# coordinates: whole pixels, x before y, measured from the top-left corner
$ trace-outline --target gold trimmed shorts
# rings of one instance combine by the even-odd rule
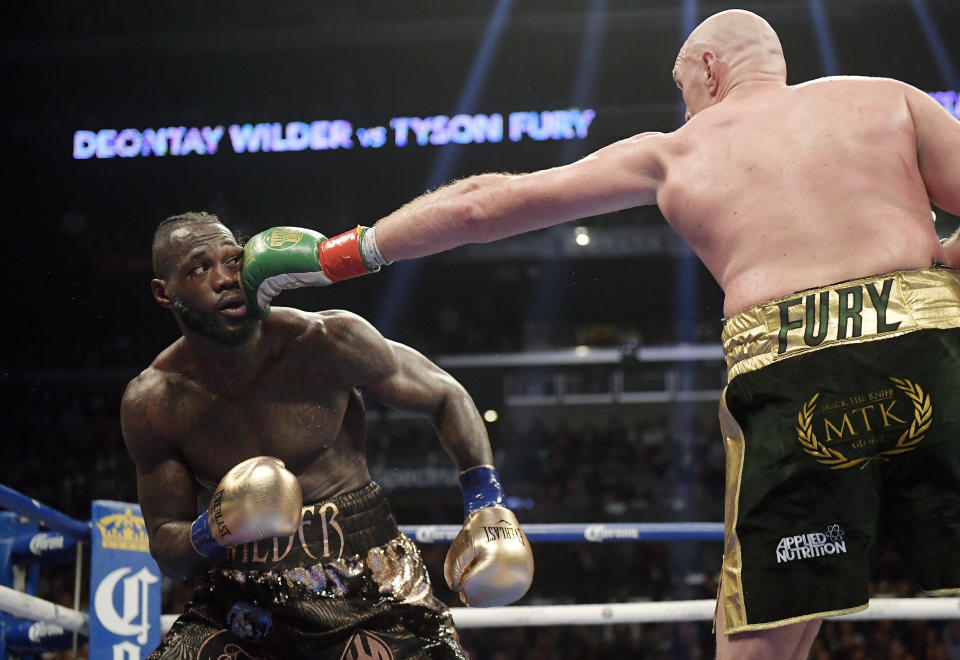
[[[801,292],[763,303],[726,321],[722,336],[729,377],[719,409],[726,450],[725,543],[719,599],[727,633],[764,629],[864,609],[869,601],[869,572],[891,544],[897,548],[920,587],[932,595],[960,594],[960,273],[943,267],[880,275]]]
[[[193,598],[149,657],[153,660],[221,660],[228,658],[257,660],[380,659],[438,658],[466,660],[466,653],[460,644],[449,609],[434,595],[426,567],[415,544],[399,530],[380,486],[372,482],[365,486],[304,507],[300,530],[288,538],[267,539],[236,547],[198,578]]]

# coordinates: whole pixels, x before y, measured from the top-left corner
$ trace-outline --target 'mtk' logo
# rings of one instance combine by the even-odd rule
[[[374,634],[361,630],[354,634],[348,642],[344,650],[340,660],[393,660],[394,656],[392,652],[385,642]]]

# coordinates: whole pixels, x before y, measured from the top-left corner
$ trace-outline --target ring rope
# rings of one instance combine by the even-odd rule
[[[532,542],[584,542],[681,541],[723,541],[723,523],[692,522],[676,523],[645,523],[623,522],[619,523],[572,523],[550,524],[523,524],[523,533]],[[399,529],[416,542],[425,543],[451,542],[463,527],[456,525],[401,525]]]
[[[703,600],[527,606],[516,606],[484,608],[451,607],[454,624],[459,628],[524,627],[579,625],[606,625],[640,623],[667,623],[712,620],[715,606],[713,598]],[[960,619],[960,597],[941,597],[937,598],[870,598],[868,610],[826,618],[857,620],[941,620]],[[88,635],[89,615],[4,587],[0,586],[0,609],[22,618],[56,624],[64,629]],[[161,617],[161,629],[166,632],[178,615],[166,614]]]
[[[695,621],[713,621],[715,599],[698,600],[625,603],[495,607],[491,608],[451,608],[455,625],[460,628],[590,625],[606,625],[636,623],[661,623]],[[898,619],[906,620],[960,619],[960,598],[870,598],[868,610],[826,618],[833,619],[873,620]]]
[[[4,508],[28,518],[49,529],[78,540],[89,540],[91,532],[91,521],[82,522],[74,519],[40,502],[0,483],[0,508]]]
[[[89,635],[89,614],[58,605],[52,602],[0,585],[0,609],[21,618],[42,622],[53,623],[67,630],[85,635]]]

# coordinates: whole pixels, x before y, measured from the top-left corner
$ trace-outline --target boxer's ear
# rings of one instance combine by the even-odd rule
[[[172,307],[172,302],[168,289],[168,285],[166,281],[158,278],[156,278],[151,281],[151,291],[155,300],[164,308],[169,309]]]
[[[701,63],[703,68],[704,82],[710,95],[713,97],[718,93],[719,85],[719,61],[715,54],[708,50],[703,52],[701,59]]]

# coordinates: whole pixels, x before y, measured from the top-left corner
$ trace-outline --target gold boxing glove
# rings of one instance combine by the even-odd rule
[[[215,491],[207,512],[201,514],[193,524],[191,530],[191,542],[198,553],[210,559],[216,558],[234,545],[274,536],[288,536],[296,532],[300,525],[302,506],[302,495],[298,478],[286,469],[283,461],[269,456],[258,456],[239,463],[222,478]]]
[[[463,472],[460,477],[467,514],[463,527],[449,548],[444,565],[444,577],[450,589],[459,593],[461,601],[468,606],[485,607],[507,605],[520,599],[527,591],[532,583],[534,568],[532,551],[514,513],[500,504],[504,498],[496,470],[490,466],[479,466]]]

